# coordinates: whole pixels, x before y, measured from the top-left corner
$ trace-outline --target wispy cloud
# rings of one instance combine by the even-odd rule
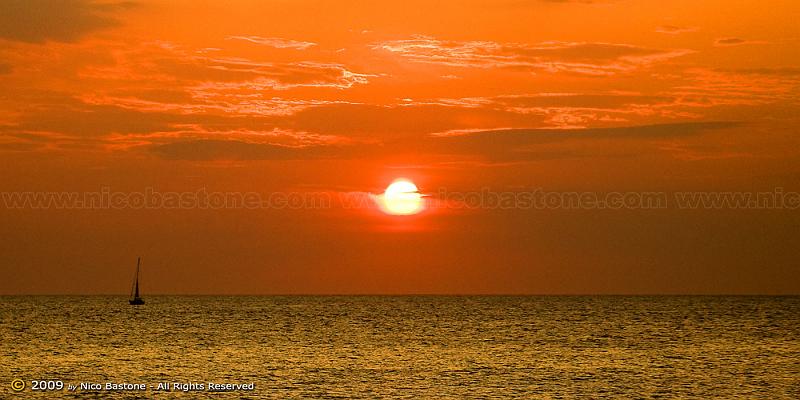
[[[101,82],[103,89],[77,96],[84,102],[97,105],[109,105],[146,112],[175,112],[183,114],[220,113],[262,115],[289,115],[309,107],[328,104],[349,103],[343,100],[320,100],[312,98],[282,98],[283,93],[295,89],[345,90],[357,85],[366,85],[375,74],[356,73],[343,64],[306,61],[276,63],[240,57],[225,57],[214,52],[196,51],[167,43],[152,43],[129,49],[113,49],[114,63],[87,66],[78,72],[82,80]]]
[[[665,34],[674,35],[678,35],[684,33],[698,32],[699,28],[695,27],[683,27],[672,25],[663,25],[656,28],[656,32]]]
[[[694,68],[687,70],[684,84],[674,86],[671,90],[674,96],[678,97],[683,106],[699,108],[725,106],[752,106],[781,103],[786,104],[797,104],[798,100],[797,94],[800,89],[800,75],[792,74],[793,69],[733,70],[725,70],[702,68]]]
[[[467,130],[449,135],[406,138],[400,138],[387,143],[374,143],[356,142],[341,144],[315,144],[303,146],[287,146],[238,140],[226,140],[204,139],[173,142],[150,146],[150,151],[163,158],[186,160],[306,160],[323,158],[336,159],[382,157],[388,154],[434,154],[458,157],[481,157],[494,162],[530,161],[543,159],[597,156],[609,156],[595,151],[576,151],[575,147],[565,148],[559,143],[574,141],[583,141],[589,143],[610,139],[638,142],[652,142],[660,143],[671,139],[697,136],[707,132],[738,127],[736,122],[713,121],[609,128],[560,130],[544,129],[500,129],[477,131]]]
[[[734,37],[727,37],[725,38],[719,38],[714,41],[714,45],[718,47],[726,47],[743,45],[754,44],[763,44],[767,43],[763,41],[750,40]]]
[[[632,71],[641,67],[689,54],[694,51],[686,49],[655,49],[626,44],[583,42],[544,42],[536,44],[502,43],[487,41],[448,41],[435,39],[430,37],[419,36],[412,39],[389,41],[373,45],[373,48],[390,52],[416,62],[439,64],[457,67],[492,68],[505,68],[527,70],[534,72],[564,72],[588,75],[611,75]]]
[[[424,101],[423,103],[455,107],[488,109],[526,116],[531,120],[540,119],[541,127],[567,129],[608,126],[639,122],[664,120],[668,121],[685,119],[686,115],[677,109],[676,98],[666,93],[648,95],[634,92],[615,92],[584,93],[538,93],[487,97],[449,98]]]
[[[339,63],[310,61],[274,62],[241,57],[217,55],[204,49],[197,50],[167,42],[150,42],[131,48],[112,48],[107,50],[113,54],[113,63],[105,63],[87,66],[79,71],[81,78],[134,83],[140,87],[147,87],[154,82],[169,82],[173,87],[176,83],[191,86],[202,84],[245,88],[250,87],[254,90],[285,90],[297,87],[328,87],[342,89],[358,84],[367,84],[369,78],[377,75],[356,72]]]
[[[316,43],[271,37],[249,36],[228,36],[227,40],[241,40],[261,45],[282,49],[289,49],[304,50],[316,45]]]

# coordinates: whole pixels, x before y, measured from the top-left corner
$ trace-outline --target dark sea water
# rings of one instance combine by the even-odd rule
[[[800,297],[419,297],[339,296],[305,297],[220,297],[150,296],[143,307],[128,306],[126,297],[0,297],[0,386],[0,398],[12,398],[10,382],[17,377],[27,382],[21,398],[430,398],[707,398],[800,399]],[[44,392],[31,392],[31,380],[53,380],[76,385],[84,382],[145,383],[147,391],[63,390]],[[155,392],[157,383],[253,383],[255,389],[229,392]]]

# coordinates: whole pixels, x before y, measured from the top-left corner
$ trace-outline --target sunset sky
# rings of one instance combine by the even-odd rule
[[[185,192],[326,193],[336,198],[372,198],[399,177],[413,181],[428,202],[444,191],[661,192],[800,191],[800,1],[471,0],[427,1],[168,1],[8,0],[0,2],[0,192]],[[143,257],[143,294],[505,293],[524,294],[621,293],[800,293],[800,209],[555,209],[431,207],[415,215],[389,215],[366,203],[363,207],[182,209],[45,209],[0,207],[0,294],[127,294],[137,255]]]

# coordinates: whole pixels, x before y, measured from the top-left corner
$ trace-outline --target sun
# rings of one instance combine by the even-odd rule
[[[412,215],[421,212],[424,208],[424,201],[415,184],[409,180],[400,178],[394,181],[387,187],[382,195],[374,196],[378,206],[384,213],[392,215]]]

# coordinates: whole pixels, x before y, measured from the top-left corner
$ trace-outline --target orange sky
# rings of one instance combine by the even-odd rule
[[[431,201],[444,190],[516,192],[529,190],[611,192],[642,191],[800,191],[800,142],[797,130],[800,81],[800,4],[795,1],[440,1],[366,2],[344,1],[11,1],[0,2],[0,192],[184,191],[280,193],[327,193],[337,198],[378,193],[397,177],[410,178]],[[144,256],[144,293],[800,293],[799,210],[711,209],[608,210],[432,208],[412,217],[386,216],[371,207],[310,209],[15,209],[0,206],[0,293],[126,293],[136,256]]]

